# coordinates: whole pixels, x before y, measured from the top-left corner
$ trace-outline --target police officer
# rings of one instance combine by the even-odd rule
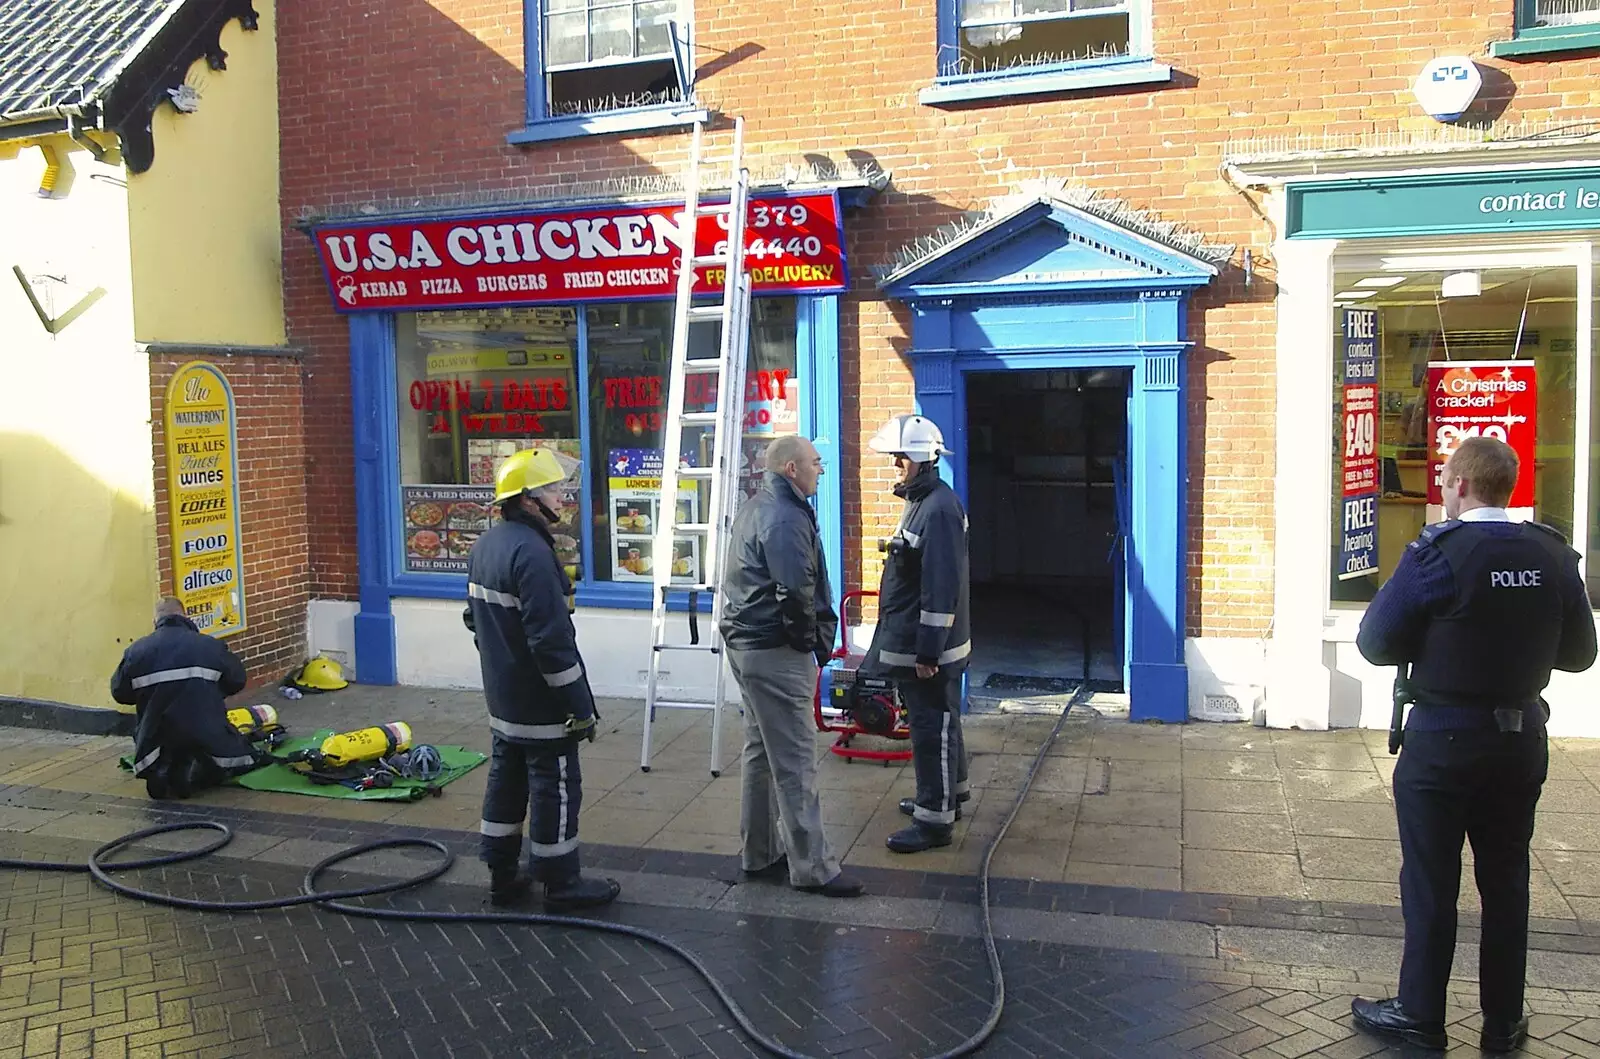
[[[252,770],[267,759],[227,722],[225,697],[244,690],[247,672],[239,659],[219,640],[199,632],[177,599],[162,599],[156,608],[154,631],[127,648],[110,682],[114,701],[137,707],[133,774],[144,780],[151,799],[184,798],[229,776]]]
[[[1404,726],[1404,747],[1394,773],[1394,793],[1403,860],[1400,879],[1405,936],[1398,997],[1381,1001],[1355,1000],[1351,1008],[1358,1027],[1428,1048],[1445,1049],[1445,998],[1454,952],[1463,837],[1471,840],[1482,911],[1480,1002],[1484,1018],[1480,1044],[1486,1052],[1505,1053],[1520,1047],[1528,1029],[1523,1007],[1529,901],[1529,844],[1548,763],[1543,692],[1553,669],[1582,672],[1597,658],[1593,619],[1575,554],[1558,532],[1536,523],[1511,523],[1505,508],[1517,479],[1519,459],[1509,445],[1491,438],[1469,438],[1458,447],[1441,470],[1447,521],[1424,528],[1367,610],[1356,642],[1372,664],[1410,666],[1409,687],[1396,693],[1415,703]]]
[[[544,883],[547,910],[566,911],[609,904],[621,890],[615,880],[583,877],[579,869],[578,819],[583,794],[577,746],[580,738],[594,739],[597,712],[577,647],[571,617],[573,588],[555,553],[551,527],[560,520],[562,484],[577,473],[577,466],[548,449],[527,449],[510,456],[497,470],[495,496],[503,519],[474,542],[469,559],[468,606],[463,617],[477,644],[490,717],[492,751],[480,825],[482,858],[491,871],[491,903],[510,906],[526,898],[535,882]],[[519,871],[523,824],[530,811],[531,875]]]
[[[961,688],[970,650],[967,519],[959,499],[937,473],[938,457],[949,454],[937,425],[920,415],[902,415],[887,422],[870,441],[871,448],[893,456],[898,479],[893,491],[906,502],[895,534],[881,546],[886,553],[880,588],[878,624],[863,669],[895,677],[908,711],[917,794],[901,802],[900,810],[913,818],[910,826],[888,836],[887,847],[895,852],[910,853],[950,844],[961,801],[967,801],[967,760],[961,725]]]

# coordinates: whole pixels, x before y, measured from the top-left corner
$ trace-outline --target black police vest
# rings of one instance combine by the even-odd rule
[[[1432,544],[1445,556],[1454,578],[1456,597],[1429,623],[1419,656],[1412,663],[1411,682],[1419,702],[1449,705],[1481,705],[1491,709],[1534,702],[1548,684],[1561,637],[1563,617],[1562,583],[1571,556],[1558,533],[1535,524],[1521,524],[1514,534],[1482,528],[1491,524],[1457,523],[1431,528]]]

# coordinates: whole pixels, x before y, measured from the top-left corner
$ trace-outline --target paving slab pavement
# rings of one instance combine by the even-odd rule
[[[1232,724],[1146,725],[1078,708],[1051,749],[1007,843],[994,858],[995,875],[1029,881],[1383,906],[1398,905],[1398,848],[1385,732],[1283,732]],[[637,701],[604,700],[602,737],[582,748],[585,786],[581,826],[586,843],[725,856],[738,852],[740,719],[735,709],[724,711],[721,776],[710,774],[710,717],[685,711],[661,711],[654,728],[651,772],[639,769],[644,710]],[[903,822],[895,806],[915,788],[909,764],[850,763],[825,751],[833,736],[818,733],[819,776],[829,836],[847,866],[971,875],[1056,717],[1036,712],[970,714],[966,721],[974,793],[951,847],[907,858],[887,851],[882,841]],[[1534,916],[1586,927],[1600,917],[1600,739],[1552,741],[1550,774],[1534,837]],[[271,701],[293,730],[343,729],[403,718],[423,740],[487,750],[488,732],[481,695],[473,690],[357,686],[289,702],[269,688],[242,696],[240,702]],[[0,781],[85,795],[141,799],[143,788],[113,765],[128,741],[0,728]],[[352,802],[225,789],[204,794],[196,804],[252,808],[352,822],[393,822],[465,832],[474,830],[487,769],[480,768],[449,787],[445,797],[412,804]],[[1460,907],[1470,917],[1477,907],[1468,873]]]

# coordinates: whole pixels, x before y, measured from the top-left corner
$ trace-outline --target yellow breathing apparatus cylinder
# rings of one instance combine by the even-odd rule
[[[226,715],[227,723],[241,734],[246,735],[278,724],[278,716],[274,707],[265,704],[229,709]]]
[[[405,722],[393,722],[359,730],[332,735],[323,741],[319,751],[326,766],[335,768],[375,760],[410,749],[412,742],[412,731]]]

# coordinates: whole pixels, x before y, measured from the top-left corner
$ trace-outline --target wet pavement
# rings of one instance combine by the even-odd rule
[[[308,909],[239,914],[170,911],[108,893],[83,875],[0,871],[0,1058],[43,1056],[743,1056],[763,1054],[735,1026],[705,985],[670,953],[631,939],[547,927],[387,924]],[[1396,924],[1247,899],[1205,901],[1158,892],[1002,882],[995,893],[1008,991],[1007,1014],[984,1056],[1357,1056],[1405,1054],[1354,1033],[1347,1016],[1350,996],[1385,992]],[[908,871],[868,870],[873,898],[837,903],[770,884],[735,884],[731,858],[592,846],[589,863],[624,880],[625,896],[605,917],[667,935],[697,952],[761,1028],[803,1054],[906,1059],[949,1049],[979,1026],[987,1012],[989,979],[969,879]],[[307,865],[336,847],[388,836],[442,839],[463,858],[441,883],[377,903],[438,910],[484,911],[481,868],[470,862],[472,836],[393,823],[336,822],[200,806],[163,809],[12,786],[0,789],[0,820],[52,817],[52,826],[2,832],[4,855],[80,861],[103,838],[155,822],[212,817],[236,828],[236,844],[214,860],[127,874],[153,889],[210,899],[255,898],[296,892]],[[1582,965],[1600,963],[1600,939],[1575,932],[1538,938],[1534,1056],[1600,1056],[1600,995],[1584,987]],[[1353,954],[1351,967],[1275,965],[1233,948],[1276,932],[1282,950]],[[1472,986],[1453,986],[1455,1054],[1477,1055]],[[418,858],[380,853],[325,883],[410,875]],[[166,836],[160,848],[190,845],[188,836]],[[1377,945],[1376,959],[1362,960],[1358,950]]]
[[[983,1056],[1399,1056],[1351,1029],[1349,998],[1392,993],[1401,945],[1388,759],[1374,733],[1268,732],[1243,726],[1144,727],[1081,710],[1070,719],[995,863],[994,918],[1007,971],[1008,1014]],[[235,916],[166,910],[107,894],[83,876],[0,872],[0,1059],[40,1056],[279,1055],[716,1056],[760,1054],[695,976],[669,954],[631,940],[547,928],[378,924],[307,909]],[[606,703],[606,735],[585,749],[585,863],[624,882],[624,897],[607,917],[663,933],[699,952],[761,1027],[802,1053],[909,1059],[953,1047],[984,1020],[989,991],[972,874],[1054,717],[1030,713],[969,719],[976,795],[953,848],[909,859],[886,854],[881,838],[901,822],[893,804],[910,789],[909,769],[822,760],[828,830],[870,895],[847,903],[738,879],[736,743],[722,777],[709,776],[705,719],[664,714],[651,774],[638,771],[639,704]],[[459,858],[442,880],[396,904],[483,911],[483,869],[474,860],[482,768],[421,803],[360,803],[223,788],[188,803],[153,805],[115,763],[128,741],[0,727],[0,855],[81,860],[97,844],[154,822],[215,817],[235,828],[235,842],[210,861],[137,875],[173,892],[208,897],[293,893],[307,867],[345,845],[403,835],[443,841]],[[1536,1016],[1530,1056],[1600,1056],[1600,746],[1559,741],[1536,838],[1529,1004]],[[357,688],[278,707],[297,732],[406,718],[428,742],[483,745],[482,702],[475,693],[412,688]],[[1476,907],[1468,881],[1452,996],[1453,1055],[1476,1055]],[[390,879],[414,873],[416,858],[387,852],[361,861],[361,872]],[[157,838],[163,848],[192,844],[192,837]]]

